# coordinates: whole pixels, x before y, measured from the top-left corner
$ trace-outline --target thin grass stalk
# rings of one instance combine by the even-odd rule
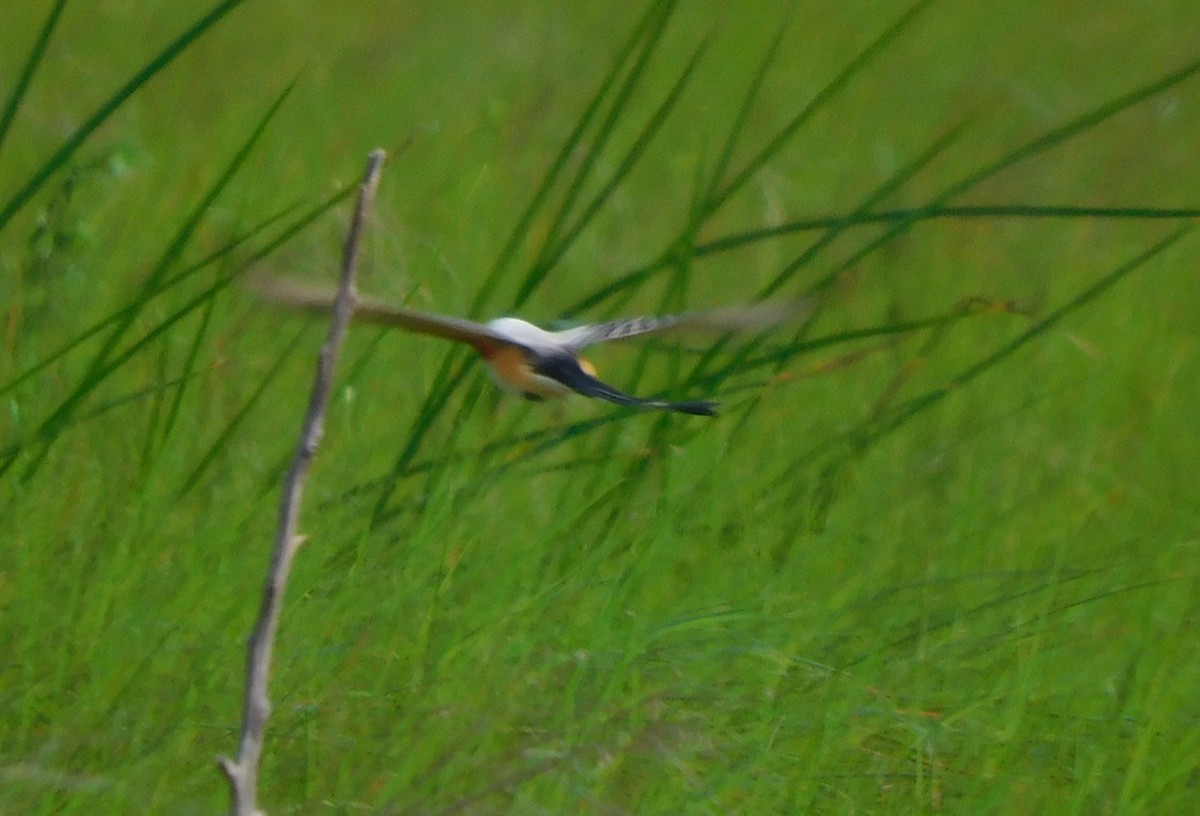
[[[142,284],[141,290],[128,309],[122,311],[90,363],[87,371],[73,390],[35,429],[32,439],[40,445],[21,474],[21,482],[27,482],[38,471],[46,455],[66,423],[84,401],[119,365],[133,356],[129,350],[115,358],[111,357],[121,340],[147,302],[151,294],[158,289],[168,270],[176,263],[210,207],[240,169],[291,91],[290,84],[274,101],[219,177],[209,188],[168,244],[162,255]],[[15,460],[14,456],[0,463],[0,478],[4,475]],[[139,350],[152,335],[148,335],[131,348]]]
[[[2,155],[5,141],[43,56],[56,27],[67,0],[57,0],[46,17],[28,57],[0,117],[0,155]]]
[[[55,173],[66,165],[74,154],[98,128],[108,121],[115,112],[155,76],[167,67],[209,30],[246,0],[225,0],[214,7],[163,49],[97,108],[71,136],[36,170],[31,174],[28,180],[0,209],[0,233],[4,230],[14,215],[22,209]]]

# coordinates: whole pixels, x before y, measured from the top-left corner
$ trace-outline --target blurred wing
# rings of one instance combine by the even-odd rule
[[[768,302],[757,304],[727,307],[677,316],[635,318],[601,323],[558,332],[555,338],[574,351],[599,343],[626,339],[651,334],[681,331],[699,331],[718,334],[766,329],[785,322],[802,319],[813,311],[812,300],[803,299],[794,301]]]
[[[432,314],[386,303],[377,299],[359,295],[353,314],[354,320],[398,327],[407,331],[468,343],[485,353],[497,347],[519,345],[491,330],[488,326],[468,320]],[[332,308],[336,295],[336,288],[279,278],[264,278],[250,283],[256,293],[264,299],[288,308],[309,313],[324,314]]]

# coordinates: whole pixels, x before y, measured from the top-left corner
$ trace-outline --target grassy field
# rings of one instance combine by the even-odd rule
[[[227,2],[220,5],[35,2],[6,10],[0,95],[0,813],[215,813],[228,802],[214,759],[236,751],[245,650],[269,556],[281,477],[292,455],[324,326],[265,309],[235,283],[248,270],[333,280],[354,184],[371,147],[391,152],[367,241],[361,289],[439,313],[581,320],[811,294],[820,304],[813,320],[764,337],[604,348],[593,357],[606,379],[637,394],[722,400],[718,420],[630,411],[578,398],[558,409],[498,395],[475,360],[441,342],[364,327],[351,333],[304,510],[305,544],[289,588],[276,659],[261,800],[267,812],[440,814],[1193,813],[1200,794],[1199,570],[1200,240],[1187,230],[1200,203],[1200,13],[1193,3],[833,3],[648,4]],[[212,25],[167,46],[211,11]]]

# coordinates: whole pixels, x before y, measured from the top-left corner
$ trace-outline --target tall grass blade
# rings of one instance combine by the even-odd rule
[[[850,461],[864,456],[878,442],[934,406],[950,394],[968,385],[980,376],[1001,363],[1025,345],[1042,335],[1067,316],[1085,306],[1190,233],[1192,226],[1186,224],[1079,292],[1076,296],[1014,338],[949,379],[945,384],[905,401],[889,411],[869,417],[850,431],[811,449],[794,461],[771,483],[770,491],[795,490],[797,473],[817,460],[823,451],[837,450],[821,466],[812,498],[810,528],[819,531],[836,497],[834,486],[837,476]],[[777,563],[787,554],[781,551],[775,554]]]
[[[964,130],[965,123],[952,128],[936,140],[924,151],[906,164],[866,197],[857,208],[838,221],[832,222],[822,235],[783,267],[758,294],[757,298],[767,298],[775,294],[822,251],[855,222],[858,216],[893,194],[951,147]],[[693,387],[701,380],[707,381],[710,390],[719,386],[722,380],[721,376],[714,377],[708,373],[708,368],[714,359],[725,350],[726,343],[716,343],[703,354],[684,381],[684,387]],[[747,360],[761,344],[761,338],[752,338],[739,344],[734,354],[722,365],[720,371],[724,376],[743,370]],[[812,320],[807,320],[800,327],[789,347],[802,348],[801,340]],[[808,288],[809,293],[821,291],[836,273],[832,273]]]
[[[904,33],[935,0],[918,0],[862,50],[789,121],[708,203],[713,213],[735,193],[739,190],[775,155],[786,146],[804,124],[836,97],[845,87]]]
[[[1120,113],[1189,79],[1200,72],[1200,58],[1173,72],[1102,104],[1066,123],[1049,131],[987,164],[962,179],[957,186],[948,191],[942,198],[948,199],[964,192],[1013,165],[1044,152],[1071,139]]]
[[[576,171],[567,184],[567,188],[558,204],[539,254],[526,278],[518,288],[512,307],[520,308],[537,285],[530,278],[544,279],[550,265],[547,260],[552,247],[559,242],[566,222],[593,171],[595,165],[625,113],[632,97],[645,75],[646,68],[654,55],[677,2],[662,2],[652,9],[657,15],[642,37],[639,51],[621,85],[616,89],[614,98],[599,125],[596,133],[591,139]]]
[[[527,239],[535,218],[545,205],[555,185],[582,141],[589,126],[602,109],[602,103],[620,76],[621,70],[639,43],[648,37],[657,37],[656,31],[665,25],[678,0],[661,0],[650,6],[630,36],[614,56],[610,68],[591,97],[538,186],[529,204],[518,219],[510,235],[472,302],[467,315],[478,318],[502,280],[517,252]]]
[[[965,386],[1002,362],[1025,345],[1037,338],[1068,316],[1085,306],[1176,243],[1191,232],[1192,226],[1185,224],[1080,292],[1077,295],[1015,338],[961,371],[944,385],[912,399],[900,406],[889,416],[861,436],[861,446],[865,448],[899,428],[956,390]]]
[[[696,246],[694,258],[743,247],[758,241],[799,232],[828,229],[840,224],[848,226],[869,226],[883,223],[892,224],[896,229],[879,238],[846,263],[856,262],[919,221],[946,218],[984,218],[995,217],[1045,219],[1097,218],[1153,220],[1200,217],[1200,208],[1098,207],[1083,205],[1047,206],[1020,204],[964,206],[949,206],[946,202],[965,193],[997,173],[1063,143],[1117,114],[1175,86],[1200,72],[1200,59],[1173,72],[1099,106],[1009,152],[959,179],[924,206],[912,209],[857,213],[851,217],[835,215],[803,219],[772,227],[741,232]],[[628,289],[641,285],[672,263],[671,256],[665,255],[625,274],[568,307],[566,314],[573,315],[590,309]],[[749,178],[744,169],[737,178],[743,184]],[[833,83],[844,84],[841,74]],[[771,143],[780,142],[781,132]]]
[[[677,264],[680,250],[689,246],[686,235],[697,233],[703,224],[763,166],[785,147],[803,125],[828,104],[860,73],[892,44],[933,0],[918,0],[858,54],[768,141],[767,145],[756,154],[721,188],[720,175],[726,171],[739,136],[779,45],[784,29],[781,25],[747,90],[746,96],[730,128],[706,196],[682,235],[668,244],[668,248],[654,261],[629,273],[583,297],[563,311],[569,316],[591,309],[621,292],[638,287],[663,270]]]
[[[57,0],[47,16],[35,42],[0,117],[0,155],[2,155],[4,143],[27,92],[33,77],[43,57],[47,46],[52,36],[67,0]]]
[[[176,492],[176,498],[181,499],[190,493],[208,470],[242,423],[267,392],[270,386],[284,369],[284,365],[299,346],[307,331],[308,326],[297,331],[269,369],[262,377],[251,394],[224,427]]]
[[[160,442],[168,441],[174,428],[188,390],[187,386],[194,378],[204,341],[210,329],[213,315],[217,301],[214,297],[206,303],[203,310],[177,379],[179,384],[167,413],[161,432],[158,436]],[[147,437],[154,437],[152,433]]]
[[[86,372],[74,389],[32,434],[41,447],[23,472],[22,481],[28,481],[37,470],[64,423],[90,393],[96,389],[110,373],[131,357],[134,350],[140,350],[151,337],[155,336],[173,321],[166,321],[114,361],[110,361],[111,355],[166,273],[177,261],[191,237],[212,204],[236,174],[292,90],[290,84],[274,101],[246,141],[235,154],[223,172],[209,188],[196,207],[185,220],[144,282],[132,304],[133,308],[122,314],[105,339]],[[0,478],[7,472],[7,464],[0,464]]]
[[[518,289],[513,308],[518,308],[524,304],[578,237],[634,168],[677,103],[691,76],[704,50],[702,46],[695,50],[678,78],[662,102],[644,126],[613,173],[570,227],[559,225],[561,234],[554,243],[548,241],[545,250]]]
[[[168,66],[189,47],[222,19],[246,0],[225,0],[213,8],[154,57],[127,82],[103,103],[30,177],[28,181],[0,208],[0,233],[4,230],[14,215],[22,209],[42,187],[53,174],[67,164],[78,148],[130,98],[156,75]]]
[[[739,141],[749,121],[761,90],[782,46],[783,39],[790,25],[791,20],[797,4],[791,4],[784,13],[784,17],[777,26],[773,37],[748,85],[741,104],[729,128],[719,155],[713,168],[708,187],[701,198],[703,209],[708,209],[712,202],[719,200],[718,189],[731,163]]]
[[[82,331],[70,340],[30,366],[0,387],[1,397],[65,357],[105,329],[142,309],[142,303],[131,303],[120,307]],[[295,210],[295,205],[290,205],[256,225],[245,233],[232,239],[208,255],[164,280],[148,297],[156,297],[220,260],[228,257],[259,236],[278,221]],[[353,187],[333,195],[308,211],[286,227],[263,248],[254,252],[244,268],[262,260],[317,220],[353,192]]]
[[[946,202],[1017,163],[1033,157],[1082,133],[1118,113],[1174,86],[1200,72],[1200,59],[1170,74],[1107,102],[1033,139],[953,183],[932,199],[925,209],[929,212],[941,212]],[[906,211],[912,217],[891,222],[888,229],[861,247],[842,263],[834,267],[813,286],[818,290],[829,285],[837,276],[915,225],[922,217],[922,208]],[[1018,205],[1004,211],[1017,216],[1038,212],[1043,216],[1066,217],[1069,212],[1082,212],[1084,208],[1025,208]],[[1166,210],[1140,210],[1136,208],[1114,208],[1105,212],[1135,212],[1154,217],[1165,217]]]
[[[1066,205],[1060,206],[1045,206],[1021,204],[995,205],[949,206],[929,205],[910,209],[873,210],[847,215],[819,216],[791,221],[774,226],[734,233],[699,244],[695,248],[695,257],[703,257],[742,248],[756,242],[805,232],[826,230],[841,224],[859,227],[913,221],[944,219],[973,219],[1072,220],[1078,219],[1171,220],[1200,217],[1200,208],[1107,207]]]

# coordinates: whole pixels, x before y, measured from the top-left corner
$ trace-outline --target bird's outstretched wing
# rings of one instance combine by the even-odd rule
[[[521,345],[484,325],[470,320],[433,314],[390,304],[374,298],[358,295],[353,315],[354,320],[398,327],[408,331],[471,344],[485,354],[499,346]],[[276,277],[265,277],[250,281],[249,286],[265,300],[296,310],[313,313],[324,313],[332,308],[336,295],[336,288]]]
[[[620,405],[665,410],[701,416],[717,416],[716,403],[709,401],[685,401],[675,402],[639,398],[625,393],[588,374],[581,366],[577,358],[566,352],[537,356],[533,362],[533,373],[552,379],[584,396],[605,400]]]
[[[802,299],[726,307],[676,316],[631,318],[578,327],[555,333],[555,339],[571,350],[577,351],[594,344],[625,339],[652,334],[679,331],[700,331],[718,334],[766,329],[785,322],[802,319],[813,311],[813,300]]]

